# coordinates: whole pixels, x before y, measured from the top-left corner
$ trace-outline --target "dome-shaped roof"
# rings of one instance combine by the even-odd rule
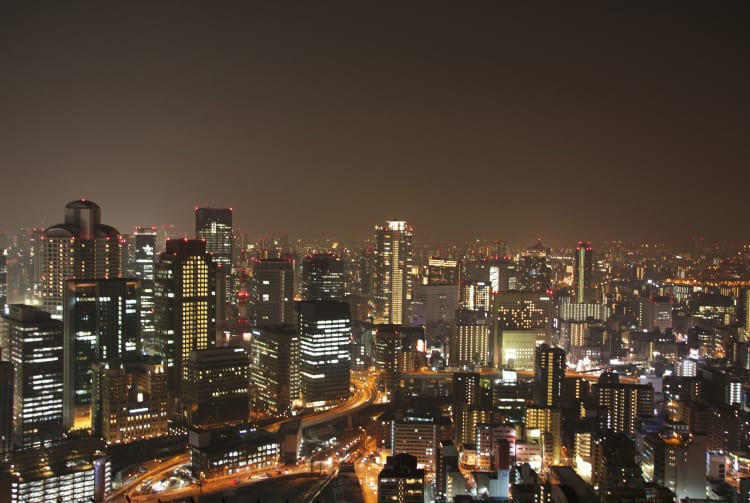
[[[66,205],[66,209],[101,209],[95,202],[81,198],[83,199],[72,201]]]

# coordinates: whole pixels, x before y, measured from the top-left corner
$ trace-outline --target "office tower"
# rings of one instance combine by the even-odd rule
[[[9,314],[3,317],[2,325],[10,346],[10,359],[15,369],[13,409],[13,435],[15,448],[34,447],[61,439],[63,430],[63,325],[61,321],[52,319],[49,313],[32,306],[13,304],[9,306]]]
[[[457,285],[443,284],[421,284],[413,286],[413,291],[412,308],[416,324],[423,325],[435,325],[439,323],[450,323],[454,318],[455,312],[459,305],[459,290]]]
[[[326,406],[347,398],[349,394],[351,351],[350,347],[351,331],[351,324],[348,304],[337,302],[314,302],[304,301],[299,304],[300,356],[300,385],[302,398],[305,402],[314,406]]]
[[[499,292],[493,296],[493,333],[495,338],[500,337],[501,344],[504,348],[503,335],[505,331],[532,330],[537,334],[537,344],[550,343],[551,334],[552,304],[549,296],[541,292],[523,292],[511,291],[509,292]]]
[[[392,454],[405,453],[411,454],[417,458],[417,466],[424,469],[426,473],[435,473],[435,455],[438,436],[440,416],[436,413],[424,412],[419,412],[412,410],[406,410],[403,415],[399,415],[391,420]]]
[[[405,453],[388,456],[385,466],[378,476],[378,501],[391,501],[395,503],[423,503],[424,497],[424,486],[425,470],[417,468],[417,457]]]
[[[453,420],[455,427],[454,435],[456,443],[461,445],[474,443],[476,436],[475,428],[478,423],[489,422],[489,418],[482,417],[481,411],[491,406],[491,390],[483,387],[479,373],[471,372],[464,373],[453,373],[453,388],[452,392],[453,402]]]
[[[302,269],[302,301],[335,301],[340,302],[344,300],[344,263],[339,255],[331,253],[314,253],[303,258]]]
[[[539,406],[556,407],[562,407],[563,386],[565,378],[566,360],[566,356],[565,351],[560,348],[553,348],[546,344],[536,347],[534,373],[534,403]]]
[[[264,327],[295,323],[294,312],[294,264],[291,260],[281,259],[256,259],[253,263],[253,272],[251,292],[251,297],[254,310],[253,325],[257,327]]]
[[[250,373],[251,391],[254,408],[274,416],[290,415],[295,400],[299,400],[300,390],[300,337],[295,325],[278,326],[259,329],[253,336]]]
[[[375,323],[386,324],[408,324],[409,319],[412,282],[411,270],[413,259],[412,243],[413,229],[406,221],[388,221],[385,226],[375,226],[376,249],[375,278],[375,311],[374,315]]]
[[[493,295],[493,288],[490,283],[478,281],[479,282],[467,282],[462,285],[461,296],[461,304],[464,309],[475,311],[485,311],[489,312],[491,310]]]
[[[375,340],[375,349],[374,362],[377,369],[381,371],[381,380],[385,393],[391,393],[395,388],[400,376],[398,361],[398,354],[401,352],[402,346],[400,330],[401,326],[389,325],[380,325],[376,327]]]
[[[140,282],[140,288],[138,293],[142,346],[143,351],[149,354],[153,354],[155,330],[154,321],[154,287],[156,260],[156,233],[154,229],[138,228],[134,234],[135,258],[135,276]]]
[[[155,276],[154,300],[156,337],[155,354],[162,357],[168,374],[168,383],[174,397],[179,396],[181,382],[187,379],[187,364],[191,351],[213,347],[215,343],[215,329],[216,325],[215,312],[215,268],[211,257],[205,250],[205,243],[199,240],[175,239],[166,242],[166,251],[159,254]]]
[[[658,329],[662,334],[672,330],[672,301],[670,297],[662,296],[653,296],[648,298],[643,297],[639,299],[639,328],[650,332]]]
[[[183,383],[181,402],[182,402],[189,426],[212,426],[246,422],[249,414],[249,381],[248,377],[249,365],[248,355],[243,347],[222,347],[192,351],[187,365],[187,378]]]
[[[217,278],[217,285],[222,284],[223,288],[217,292],[217,297],[221,292],[221,301],[219,302],[222,306],[221,312],[228,312],[222,307],[234,305],[231,276],[234,268],[233,249],[232,208],[203,208],[195,207],[195,228],[196,238],[204,240],[206,244],[206,252],[212,255],[216,270]]]
[[[486,312],[479,312],[467,310],[459,310],[453,323],[450,344],[450,361],[452,365],[469,363],[483,367],[489,366],[491,362],[491,351],[490,326],[489,319]]]
[[[430,257],[428,260],[426,281],[428,285],[458,285],[462,283],[461,266],[461,262],[456,260],[447,259],[438,257]]]
[[[645,385],[620,382],[618,374],[606,372],[601,374],[597,383],[593,387],[593,393],[597,406],[603,409],[603,422],[607,429],[620,433],[632,434],[636,432],[637,417],[653,416],[654,406],[654,390],[650,383]]]
[[[0,248],[0,315],[6,314],[7,304],[8,278],[7,249],[3,248]]]
[[[0,361],[0,454],[8,452],[12,449],[13,413],[13,388],[15,378],[13,364],[9,361]]]
[[[545,292],[550,288],[551,278],[550,270],[547,264],[547,257],[550,251],[543,246],[540,237],[535,247],[528,248],[523,255],[519,258],[517,278],[517,286],[518,290],[533,292]]]
[[[138,281],[134,279],[114,278],[93,280],[69,280],[65,281],[64,306],[64,378],[65,382],[64,401],[64,427],[78,429],[90,427],[90,415],[93,363],[119,357],[128,351],[137,351],[140,346],[140,329],[137,305]]]
[[[168,395],[166,374],[160,357],[134,354],[129,354],[122,358],[113,358],[105,362],[97,362],[93,364],[92,408],[92,434],[102,437],[109,444],[126,443],[166,435],[168,431]]]
[[[576,250],[574,272],[574,285],[577,304],[593,304],[596,300],[596,291],[593,282],[593,264],[591,243],[587,242],[579,241]]]
[[[43,309],[51,313],[53,318],[62,319],[65,280],[76,278],[92,279],[105,278],[115,278],[121,276],[121,245],[119,232],[112,227],[101,223],[99,205],[81,198],[66,205],[64,223],[46,228],[40,240],[41,254],[41,288],[39,300]]]

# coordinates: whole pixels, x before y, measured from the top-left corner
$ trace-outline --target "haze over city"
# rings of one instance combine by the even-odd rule
[[[336,5],[296,8],[236,3],[163,2],[136,5],[4,3],[0,8],[0,111],[0,165],[5,181],[0,206],[0,228],[10,232],[21,226],[45,227],[61,221],[60,207],[82,196],[100,203],[104,220],[126,234],[137,225],[174,224],[177,234],[192,234],[194,205],[235,208],[234,224],[256,236],[286,228],[292,238],[370,238],[373,225],[392,218],[405,219],[415,226],[415,240],[485,238],[532,244],[539,235],[550,244],[570,244],[579,239],[620,239],[688,242],[692,236],[740,240],[750,229],[744,215],[750,79],[746,11],[726,4],[704,8],[632,5],[587,8],[433,7],[429,9]]]

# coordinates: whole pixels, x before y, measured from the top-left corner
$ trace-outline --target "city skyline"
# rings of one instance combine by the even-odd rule
[[[194,206],[234,207],[236,225],[257,236],[284,229],[295,237],[370,238],[372,226],[390,219],[404,219],[414,226],[416,241],[486,238],[531,243],[539,236],[551,243],[607,240],[688,242],[692,236],[739,240],[750,228],[741,218],[749,153],[744,144],[750,74],[741,61],[748,59],[747,12],[737,7],[664,9],[633,6],[590,9],[371,9],[355,6],[292,10],[234,4],[218,9],[197,4],[165,2],[147,6],[0,6],[0,25],[5,41],[0,60],[5,76],[0,83],[0,133],[7,148],[0,149],[0,165],[8,183],[0,204],[0,230],[54,225],[65,202],[85,197],[103,205],[105,219],[124,234],[137,225],[174,224],[178,234],[191,232]]]

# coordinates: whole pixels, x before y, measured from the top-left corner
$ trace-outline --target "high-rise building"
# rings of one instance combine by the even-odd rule
[[[490,325],[487,313],[468,310],[459,310],[453,324],[450,342],[450,360],[452,364],[470,363],[484,367],[489,366],[491,359],[491,350]]]
[[[305,402],[314,406],[326,406],[347,398],[349,394],[351,351],[350,347],[351,333],[351,324],[348,304],[337,302],[312,302],[304,301],[299,304],[300,356],[300,383],[302,398]]]
[[[302,269],[302,301],[335,301],[340,302],[344,300],[344,263],[339,255],[331,253],[314,253],[303,258]]]
[[[403,453],[393,456],[388,456],[385,466],[378,476],[378,501],[391,501],[395,503],[422,503],[424,499],[424,492],[425,470],[417,468],[417,458],[409,454]]]
[[[605,372],[601,374],[597,383],[593,388],[593,392],[597,406],[604,410],[603,418],[606,428],[618,433],[632,434],[636,432],[637,417],[653,416],[654,404],[654,390],[651,384],[640,385],[642,384],[621,383],[617,374]]]
[[[564,349],[551,347],[547,344],[543,344],[536,348],[534,374],[534,403],[539,406],[554,407],[562,407],[563,387],[565,379],[566,355]]]
[[[0,315],[6,314],[7,304],[8,278],[7,249],[3,248],[0,248]]]
[[[113,358],[105,362],[97,362],[93,364],[92,408],[92,430],[94,435],[101,436],[108,444],[125,443],[166,435],[168,431],[168,395],[166,374],[160,357],[144,355],[130,354],[122,358]]]
[[[192,351],[187,366],[187,378],[183,383],[181,400],[188,425],[204,427],[246,422],[249,414],[249,381],[248,377],[249,363],[248,355],[244,348],[230,346]]]
[[[672,330],[672,311],[673,307],[671,298],[666,296],[653,296],[648,298],[642,296],[639,300],[639,328],[646,330],[650,332],[658,329],[662,334]]]
[[[64,223],[48,227],[41,237],[41,285],[39,301],[43,309],[51,313],[54,319],[63,319],[63,299],[65,287],[65,280],[76,278],[96,279],[101,278],[115,278],[121,276],[121,245],[119,232],[112,227],[101,223],[99,205],[81,198],[66,205]]]
[[[500,292],[494,295],[493,308],[493,333],[495,338],[499,336],[501,342],[504,331],[525,330],[532,330],[536,332],[538,344],[551,342],[552,314],[552,303],[549,295],[543,292],[526,292],[511,291],[507,292]]]
[[[168,375],[169,386],[175,397],[181,392],[180,383],[187,379],[187,365],[191,351],[214,347],[216,322],[215,313],[215,273],[212,259],[205,249],[205,244],[202,240],[173,239],[166,242],[166,251],[159,255],[155,276],[154,300],[156,337],[155,342],[155,353],[163,358]]]
[[[412,243],[413,229],[406,221],[388,221],[385,226],[375,226],[376,249],[375,282],[375,323],[386,324],[408,324],[408,319],[410,312],[412,281],[411,271],[413,259]]]
[[[574,280],[576,299],[576,303],[581,304],[590,304],[596,302],[596,291],[593,282],[593,271],[592,250],[591,243],[587,242],[579,241],[576,249],[574,275]]]
[[[4,361],[0,360],[0,454],[8,452],[12,449],[13,413],[13,399],[14,371],[13,364],[9,361]]]
[[[522,291],[539,292],[547,291],[550,287],[551,279],[551,273],[547,263],[547,258],[549,251],[542,243],[540,238],[536,245],[526,250],[519,259],[518,265],[517,284],[517,288]]]
[[[221,312],[227,312],[223,307],[235,304],[232,295],[232,283],[231,276],[234,268],[233,249],[232,208],[205,208],[195,207],[195,213],[196,222],[195,227],[196,238],[205,240],[207,253],[211,254],[216,267],[217,285],[221,284],[224,287],[217,291],[217,295],[221,294],[220,304],[222,305]]]
[[[250,376],[253,405],[256,409],[261,410],[273,416],[281,416],[290,414],[295,400],[299,400],[300,390],[300,337],[296,325],[287,325],[276,327],[268,327],[257,330],[253,334]]]
[[[291,260],[281,259],[256,259],[253,264],[253,270],[251,298],[253,306],[253,325],[257,327],[275,326],[295,323],[294,314],[294,264]]]
[[[122,278],[90,280],[69,280],[65,281],[64,308],[64,374],[65,378],[64,407],[64,421],[66,428],[89,428],[92,384],[92,363],[120,357],[127,352],[140,350],[140,328],[137,304],[139,280]]]
[[[14,445],[18,448],[35,447],[61,439],[63,431],[63,325],[61,321],[52,319],[49,313],[32,306],[13,304],[9,308],[9,314],[3,317],[1,324],[10,344],[10,359],[15,369],[13,409],[13,429]]]
[[[154,321],[154,287],[156,260],[156,233],[154,229],[138,228],[134,235],[134,244],[135,248],[134,259],[135,276],[140,282],[140,286],[138,302],[141,328],[142,348],[147,353],[152,354],[153,350],[155,330]]]

